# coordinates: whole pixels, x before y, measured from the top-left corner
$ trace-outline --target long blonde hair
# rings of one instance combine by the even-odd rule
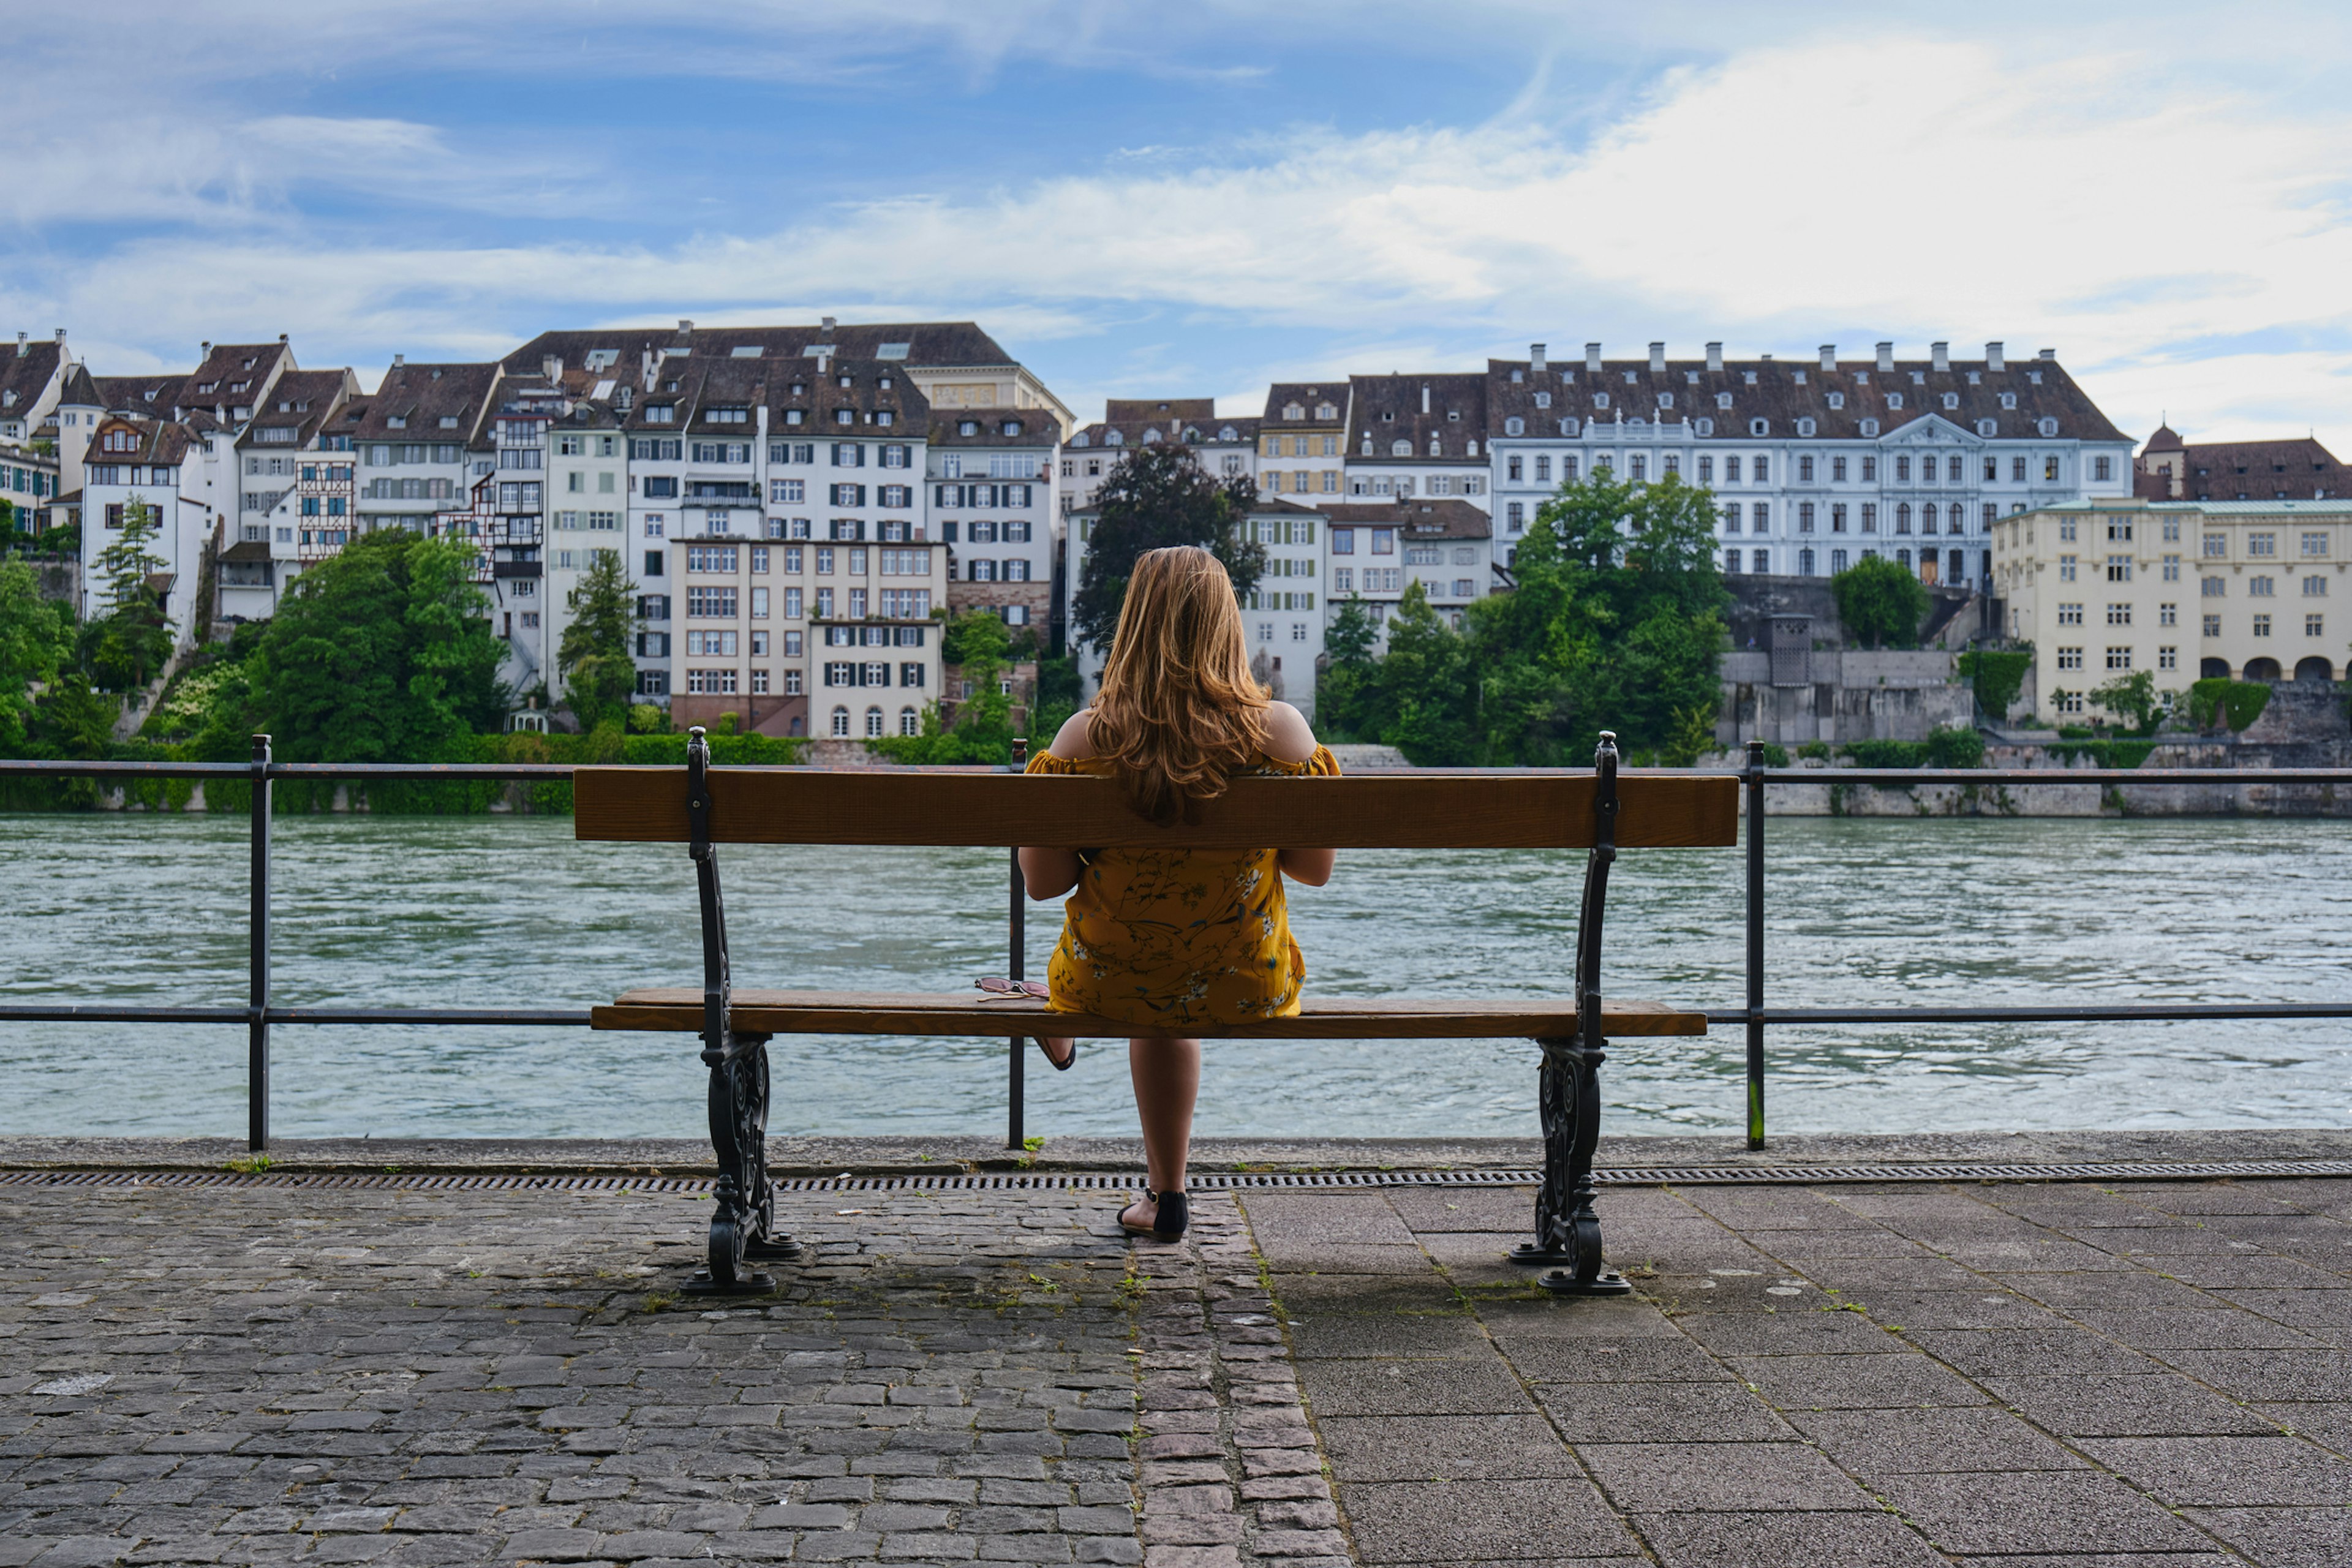
[[[1129,803],[1143,816],[1163,826],[1191,816],[1197,804],[1223,794],[1229,775],[1254,763],[1266,742],[1268,698],[1249,670],[1244,636],[1234,592],[1223,564],[1203,548],[1181,546],[1148,551],[1135,563],[1093,710],[1089,738],[1097,755],[1110,761]]]

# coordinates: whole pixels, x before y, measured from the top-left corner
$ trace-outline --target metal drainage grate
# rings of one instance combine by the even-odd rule
[[[1805,1166],[1638,1166],[1599,1169],[1594,1177],[1603,1186],[2189,1180],[2228,1178],[2352,1177],[2352,1161],[2281,1160],[2277,1161],[2122,1162],[2070,1163],[1828,1164]],[[711,1190],[710,1178],[567,1174],[331,1172],[97,1171],[0,1170],[0,1187],[178,1188],[259,1187],[403,1191],[697,1194]],[[781,1193],[1097,1191],[1135,1191],[1141,1185],[1140,1174],[1089,1173],[941,1173],[788,1178],[776,1183]],[[1249,1191],[1440,1186],[1479,1187],[1535,1185],[1541,1181],[1540,1170],[1518,1169],[1193,1173],[1189,1183],[1194,1191]]]

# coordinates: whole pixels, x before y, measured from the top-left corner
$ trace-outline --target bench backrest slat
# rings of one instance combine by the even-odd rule
[[[1159,829],[1131,813],[1112,782],[1094,777],[793,769],[713,769],[709,774],[714,841],[736,843],[931,846],[1155,847],[1184,848],[1309,847],[1588,847],[1594,838],[1593,776],[1586,772],[1552,771],[1238,779],[1191,825]],[[1737,841],[1738,781],[1730,776],[1621,774],[1616,843],[1626,847],[1729,846]],[[689,837],[683,767],[583,767],[574,774],[575,837],[581,840],[683,842]]]

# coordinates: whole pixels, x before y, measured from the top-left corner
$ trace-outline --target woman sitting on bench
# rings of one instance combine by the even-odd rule
[[[1072,893],[1048,972],[1051,1008],[1165,1027],[1243,1022],[1298,1013],[1305,964],[1288,929],[1283,877],[1320,887],[1332,874],[1334,850],[1290,848],[1238,851],[1023,848],[1018,852],[1028,895],[1037,900]],[[1206,549],[1178,547],[1148,552],[1136,562],[1095,706],[1070,718],[1030,773],[1114,776],[1139,815],[1163,826],[1179,821],[1237,774],[1336,775],[1339,767],[1295,708],[1268,699],[1251,674],[1235,594],[1223,564]],[[1186,1230],[1185,1172],[1202,1058],[1199,1038],[1131,1037],[1129,1060],[1148,1163],[1146,1196],[1119,1215],[1126,1230],[1173,1241]],[[1039,1045],[1058,1070],[1075,1059],[1075,1039],[1041,1039]]]

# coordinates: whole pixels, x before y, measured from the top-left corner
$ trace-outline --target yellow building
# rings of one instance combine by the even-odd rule
[[[1993,592],[2002,600],[2008,635],[2034,645],[2033,695],[2042,712],[2065,719],[2087,712],[2086,693],[2118,676],[2151,669],[2159,690],[2182,689],[2197,679],[2334,680],[2347,677],[2347,647],[2352,647],[2352,500],[2179,502],[2119,499],[2052,505],[2000,520],[1992,531]]]
[[[1333,384],[1276,384],[1271,386],[1258,428],[1257,480],[1261,494],[1318,506],[1345,503],[1344,448],[1349,385],[1343,381]]]

